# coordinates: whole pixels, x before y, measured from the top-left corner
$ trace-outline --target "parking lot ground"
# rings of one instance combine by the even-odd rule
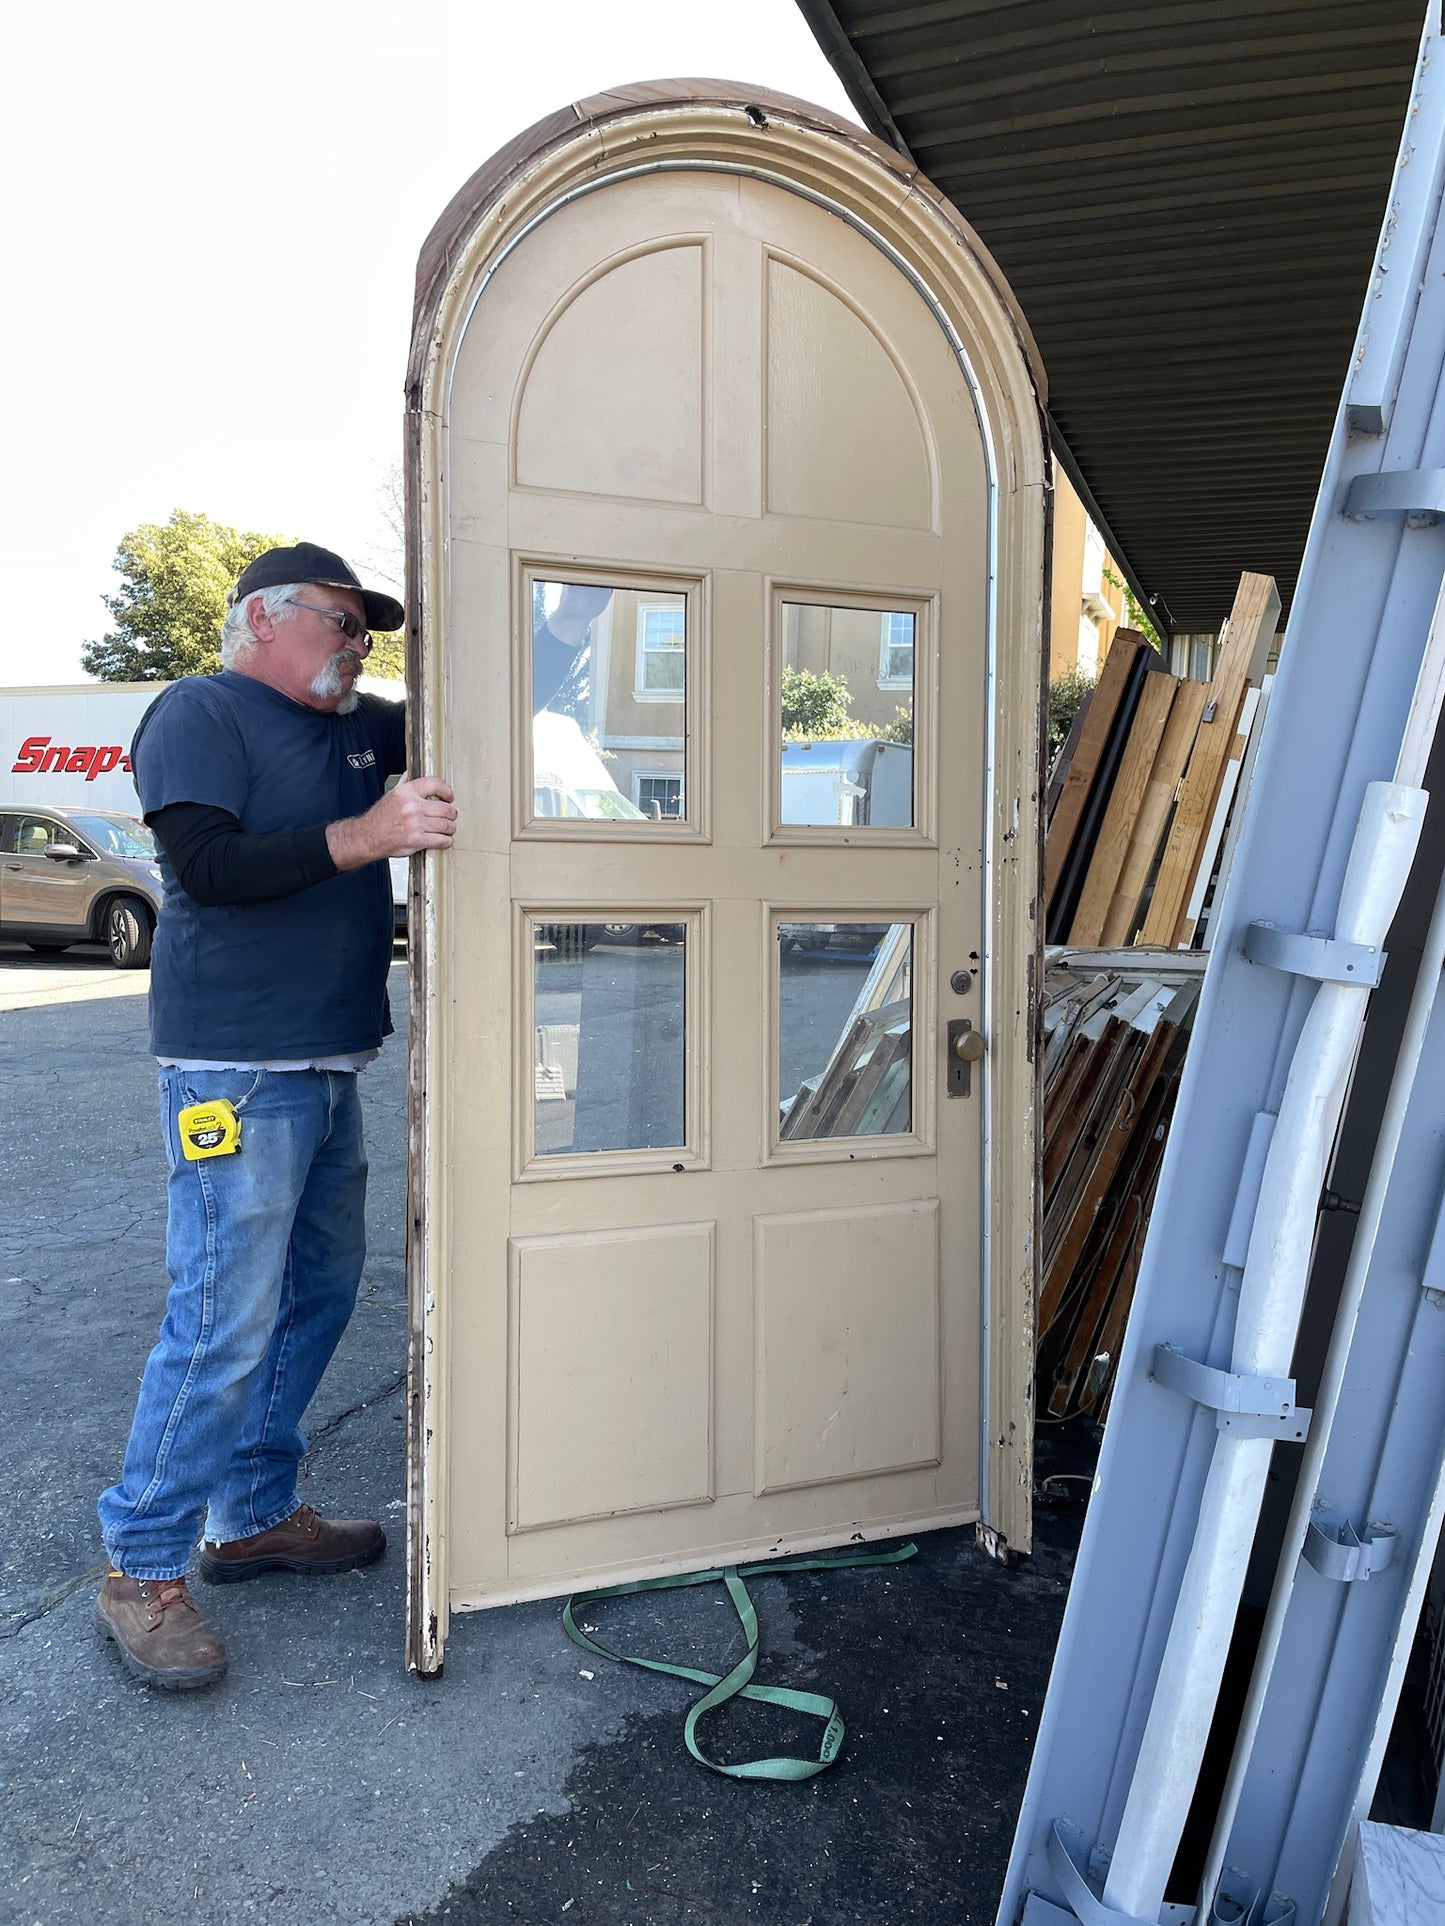
[[[231,1650],[230,1675],[210,1693],[161,1697],[134,1683],[93,1637],[89,1618],[102,1564],[93,1500],[118,1467],[138,1378],[164,1303],[164,1166],[145,1031],[144,972],[116,972],[99,950],[41,959],[0,947],[0,1342],[8,1368],[0,1430],[0,1920],[15,1926],[128,1925],[174,1914],[227,1926],[264,1918],[272,1926],[490,1926],[504,1920],[670,1926],[670,1922],[991,1921],[1068,1582],[1077,1516],[1041,1511],[1037,1554],[1008,1571],[984,1561],[967,1531],[927,1534],[902,1568],[765,1578],[753,1586],[762,1626],[762,1678],[836,1695],[848,1728],[835,1769],[798,1787],[732,1783],[693,1766],[681,1742],[689,1687],[593,1660],[567,1642],[554,1600],[454,1620],[444,1679],[421,1682],[403,1670],[404,1052],[396,1037],[361,1082],[372,1166],[369,1260],[358,1311],[311,1411],[305,1498],[333,1514],[381,1516],[393,1543],[379,1567],[325,1581],[278,1576],[200,1594]],[[721,1588],[620,1600],[588,1618],[614,1646],[724,1669],[742,1648]],[[752,1706],[720,1718],[715,1742],[722,1752],[815,1747],[813,1722],[792,1733]],[[391,988],[399,1022],[406,1004],[401,966]]]

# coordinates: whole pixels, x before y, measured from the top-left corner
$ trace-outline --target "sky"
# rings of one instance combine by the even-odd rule
[[[125,531],[184,507],[236,526],[318,541],[375,570],[391,552],[381,500],[385,474],[401,457],[402,394],[416,254],[453,192],[501,145],[554,108],[619,83],[687,74],[733,79],[797,95],[857,119],[791,0],[537,0],[518,6],[443,0],[76,0],[73,5],[9,9],[0,40],[9,85],[0,130],[0,254],[8,296],[0,308],[0,523],[28,591],[0,633],[0,685],[84,680],[78,652],[110,626],[101,598],[119,585],[110,563]]]

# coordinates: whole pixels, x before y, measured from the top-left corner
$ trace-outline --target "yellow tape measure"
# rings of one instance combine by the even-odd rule
[[[177,1120],[183,1154],[187,1160],[194,1161],[235,1153],[240,1149],[241,1120],[230,1101],[221,1099],[208,1103],[190,1105],[180,1110]]]

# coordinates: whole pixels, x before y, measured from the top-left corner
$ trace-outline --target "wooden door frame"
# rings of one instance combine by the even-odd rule
[[[500,261],[541,219],[578,196],[630,175],[671,170],[734,172],[781,186],[838,215],[873,242],[915,286],[949,337],[972,391],[990,473],[989,681],[984,873],[989,935],[975,1005],[989,1045],[979,1099],[983,1104],[980,1538],[996,1556],[1030,1549],[1038,1196],[1037,1048],[1042,931],[1038,910],[1042,855],[1045,561],[1049,490],[1043,373],[1028,328],[994,262],[954,208],[916,168],[865,132],[811,105],[771,92],[691,79],[631,86],[584,101],[542,120],[491,159],[454,197],[425,243],[420,259],[405,406],[409,767],[439,771],[448,525],[446,397],[454,359],[473,307]],[[425,1675],[440,1672],[448,1618],[446,1535],[448,1400],[447,1186],[433,1181],[447,1161],[444,1079],[436,1006],[439,910],[449,886],[446,860],[413,859],[409,907],[408,1237],[407,1664]],[[1010,1180],[992,1181],[1006,1153]]]

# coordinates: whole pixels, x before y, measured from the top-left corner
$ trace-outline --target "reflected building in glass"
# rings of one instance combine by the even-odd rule
[[[688,670],[687,596],[679,591],[536,578],[532,584],[532,658],[536,815],[681,821],[686,816],[686,713]]]

